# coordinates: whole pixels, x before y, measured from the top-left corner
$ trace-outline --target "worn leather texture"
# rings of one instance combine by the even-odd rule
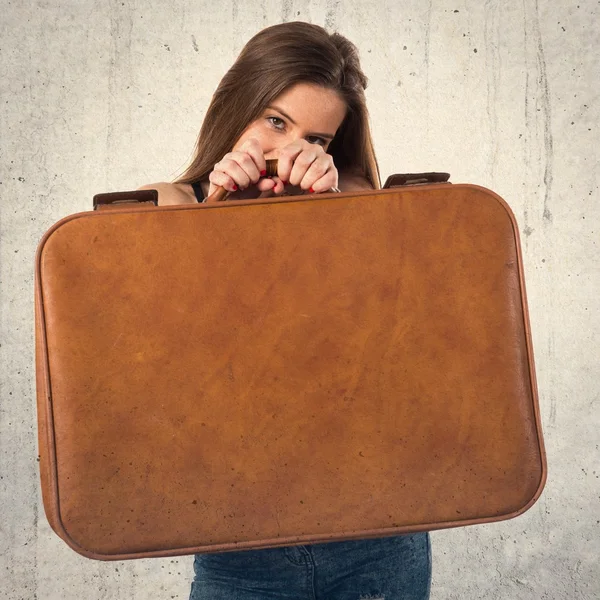
[[[546,470],[517,225],[508,205],[494,193],[478,186],[438,184],[380,191],[150,208],[123,207],[73,215],[52,226],[40,243],[36,260],[36,344],[40,466],[44,505],[50,525],[73,549],[90,558],[116,559],[223,551],[372,537],[488,522],[514,517],[529,508],[542,492]]]

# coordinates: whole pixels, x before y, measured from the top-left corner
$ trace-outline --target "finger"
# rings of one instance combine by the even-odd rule
[[[276,183],[272,177],[268,177],[261,180],[257,185],[258,189],[262,191],[261,192],[258,197],[263,198],[274,197],[274,190]]]
[[[302,179],[300,183],[300,187],[305,190],[312,190],[318,193],[326,191],[332,187],[337,187],[338,173],[333,163],[332,159],[328,154],[318,158],[312,163]]]
[[[259,191],[263,192],[272,190],[275,186],[275,181],[271,178],[263,178],[257,183],[257,187]]]
[[[306,140],[297,140],[281,149],[278,156],[278,171],[277,173],[280,179],[285,182],[290,182],[290,178],[294,163],[299,154],[310,145]]]
[[[303,150],[295,159],[292,170],[290,174],[289,182],[290,184],[299,186],[305,189],[309,189],[310,183],[306,186],[302,184],[307,173],[319,156],[318,150],[311,148]]]
[[[261,171],[255,162],[255,158],[245,151],[236,151],[227,154],[221,162],[222,163],[226,160],[232,160],[246,173],[249,181],[247,185],[239,185],[244,188],[251,184],[256,184],[261,175]]]
[[[235,181],[227,174],[221,171],[212,171],[209,175],[209,180],[211,184],[209,191],[209,195],[213,194],[216,186],[222,187],[231,192],[237,191],[238,187]]]
[[[285,188],[285,187],[282,181],[279,177],[275,176],[272,179],[274,183],[275,184],[272,190],[275,195],[279,195],[283,193]]]
[[[238,151],[247,153],[253,161],[260,176],[264,176],[263,173],[266,173],[266,162],[263,151],[257,139],[253,138],[248,138],[240,147]],[[254,184],[258,181],[253,179]]]
[[[249,163],[253,164],[251,158],[245,153],[238,157],[235,153],[230,153],[215,165],[213,172],[222,172],[229,176],[237,184],[240,189],[245,189],[252,183],[250,175],[246,171],[245,169],[250,169]],[[245,162],[245,166],[243,167],[236,161]],[[243,157],[247,157],[245,161]]]

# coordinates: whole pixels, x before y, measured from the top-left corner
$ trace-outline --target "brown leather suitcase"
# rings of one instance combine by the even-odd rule
[[[51,526],[75,551],[95,559],[119,559],[260,548],[380,536],[489,522],[513,517],[527,510],[542,493],[546,472],[517,225],[508,205],[493,192],[474,185],[440,183],[364,192],[179,206],[123,205],[68,216],[52,227],[41,240],[36,257],[36,350],[40,464],[44,507]],[[153,199],[150,192],[115,197]]]

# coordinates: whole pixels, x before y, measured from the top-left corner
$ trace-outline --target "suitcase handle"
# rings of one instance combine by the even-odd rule
[[[93,198],[93,210],[108,208],[116,208],[120,205],[136,203],[154,206],[158,206],[158,191],[152,190],[142,190],[97,194]],[[442,172],[429,172],[427,173],[403,174],[394,174],[389,176],[382,189],[397,187],[437,183],[449,183],[450,174]],[[225,201],[231,192],[219,186],[204,202],[211,203]],[[278,159],[267,159],[266,164],[266,177],[277,175]],[[339,188],[331,188],[328,192],[340,192]]]
[[[231,193],[223,187],[217,186],[216,190],[204,200],[204,203],[211,203],[225,201]],[[266,175],[263,177],[271,177],[277,175],[278,161],[277,159],[268,159],[266,162]],[[329,192],[340,192],[339,188],[330,188]]]
[[[384,184],[383,189],[416,185],[439,183],[449,183],[450,174],[445,172],[428,172],[424,173],[397,173],[389,176]],[[208,203],[218,202],[226,200],[230,192],[221,187],[216,187],[218,188],[203,202]],[[277,159],[270,159],[266,161],[267,177],[272,176],[277,174],[277,167],[278,163]],[[340,192],[339,188],[331,188],[329,192]]]
[[[210,203],[224,201],[226,200],[230,193],[229,191],[222,187],[217,186],[216,190],[204,200],[204,203]],[[278,163],[278,159],[267,159],[266,162],[266,173],[265,177],[271,177],[277,174]]]

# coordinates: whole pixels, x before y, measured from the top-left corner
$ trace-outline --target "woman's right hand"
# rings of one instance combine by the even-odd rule
[[[284,187],[280,179],[276,177],[272,178],[262,178],[266,173],[266,161],[261,147],[256,139],[250,138],[235,151],[226,154],[215,166],[209,177],[209,196],[215,192],[218,186],[222,187],[231,193],[230,198],[244,196],[243,191],[254,184],[262,195],[269,195],[282,192]]]

